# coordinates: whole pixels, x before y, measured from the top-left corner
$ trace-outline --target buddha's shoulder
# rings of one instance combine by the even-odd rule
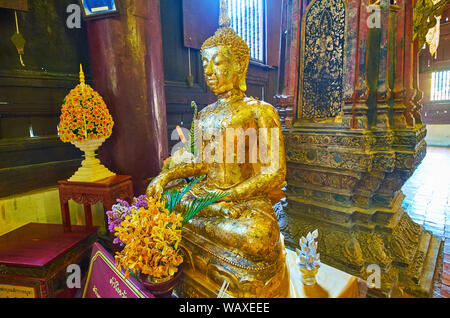
[[[253,97],[246,97],[244,100],[253,112],[264,115],[265,114],[272,116],[278,116],[278,113],[275,107],[270,104],[266,102]]]

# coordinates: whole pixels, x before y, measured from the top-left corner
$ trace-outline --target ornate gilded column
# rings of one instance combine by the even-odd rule
[[[395,69],[393,95],[393,129],[406,129],[406,119],[405,115],[406,109],[405,101],[406,95],[406,90],[404,86],[404,72],[405,68],[404,59],[404,51],[405,31],[405,0],[398,0],[395,8],[397,15],[395,23],[395,56],[394,54],[395,62]]]
[[[350,128],[352,127],[355,102],[357,97],[356,93],[356,89],[358,85],[359,67],[359,63],[353,62],[359,60],[359,54],[358,47],[360,39],[360,25],[359,27],[360,17],[361,11],[361,7],[358,0],[350,0],[348,6],[349,7],[348,20],[348,25],[356,25],[356,27],[348,29],[348,37],[346,51],[346,63],[344,83],[344,95],[343,116],[342,125],[346,128]]]
[[[404,82],[404,86],[406,91],[405,98],[405,103],[406,109],[405,116],[408,127],[415,127],[415,120],[412,114],[412,110],[413,104],[411,102],[415,92],[413,88],[413,70],[414,56],[413,31],[413,11],[415,0],[405,1],[405,22],[404,26],[405,30],[405,63]]]
[[[368,276],[367,266],[375,264],[381,267],[382,283],[379,289],[370,289],[369,294],[376,296],[401,296],[405,294],[429,297],[433,289],[433,277],[442,241],[412,221],[402,207],[403,195],[401,187],[426,155],[426,128],[422,125],[415,125],[413,102],[416,53],[412,41],[412,19],[413,5],[411,1],[329,0],[313,0],[303,15],[301,53],[299,60],[297,119],[292,128],[284,129],[287,161],[287,205],[277,216],[288,246],[298,247],[298,238],[317,228],[320,234],[319,249],[323,262],[363,278]],[[340,104],[343,114],[341,122],[336,110]],[[377,11],[368,13],[368,8],[372,3]],[[339,52],[345,52],[343,64]]]
[[[377,100],[375,125],[377,129],[390,129],[390,124],[388,114],[389,111],[388,100],[391,94],[388,83],[389,66],[388,56],[392,38],[390,38],[391,22],[390,16],[391,12],[390,4],[390,0],[381,0],[378,6],[380,11],[381,27],[373,30],[375,34],[379,32],[379,47],[377,51],[379,52],[378,80],[377,87],[377,95],[376,102]]]
[[[359,7],[358,36],[357,57],[355,62],[356,66],[356,75],[355,98],[355,105],[353,111],[353,119],[351,128],[360,129],[368,129],[368,117],[367,119],[368,108],[367,104],[369,93],[366,80],[367,68],[367,55],[366,51],[368,39],[368,34],[367,21],[369,16],[368,11],[369,0],[358,1],[359,3]]]
[[[143,194],[148,184],[148,178],[158,174],[164,160],[168,155],[166,113],[162,51],[161,22],[159,0],[124,0],[119,2],[120,16],[112,18],[107,18],[88,22],[88,30],[94,86],[104,98],[115,122],[112,136],[99,151],[105,165],[113,171],[119,174],[132,175],[136,194]]]
[[[413,92],[411,103],[411,113],[415,121],[415,125],[423,125],[420,111],[422,109],[422,105],[420,102],[423,97],[423,91],[420,90],[419,85],[419,55],[418,53],[421,48],[419,45],[419,41],[417,37],[413,43],[413,57],[412,61],[413,65],[412,74],[412,85],[414,93]],[[416,5],[418,3],[414,0]]]

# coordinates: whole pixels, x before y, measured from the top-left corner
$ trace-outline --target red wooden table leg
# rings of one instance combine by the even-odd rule
[[[89,204],[84,204],[85,220],[85,222],[86,226],[91,227],[93,226],[92,218],[92,214],[91,205]]]
[[[69,231],[71,230],[71,222],[70,217],[69,204],[67,200],[66,202],[62,202],[60,203],[61,207],[62,222],[64,227],[64,230]]]

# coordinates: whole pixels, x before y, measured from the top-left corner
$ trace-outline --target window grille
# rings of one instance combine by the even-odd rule
[[[431,94],[430,101],[443,101],[450,100],[450,70],[445,71],[432,72],[431,87]]]
[[[264,29],[265,31],[264,6],[264,0],[227,0],[228,15],[231,19],[231,26],[237,33],[248,45],[250,49],[250,58],[264,63],[265,42]]]

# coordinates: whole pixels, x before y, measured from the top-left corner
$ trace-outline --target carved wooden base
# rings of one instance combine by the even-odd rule
[[[426,155],[426,128],[420,125],[405,129],[349,129],[345,127],[337,127],[333,129],[324,125],[301,124],[285,132],[287,163],[287,205],[284,211],[278,211],[280,227],[286,238],[286,245],[297,247],[299,237],[319,228],[319,250],[322,259],[325,263],[359,277],[366,278],[370,273],[365,272],[368,265],[374,264],[379,265],[382,270],[382,281],[380,290],[369,289],[369,295],[380,296],[398,296],[405,292],[415,296],[431,296],[432,280],[441,241],[413,222],[401,207],[404,196],[400,189]]]
[[[237,255],[228,249],[223,248],[199,236],[187,229],[184,229],[182,247],[185,253],[183,269],[183,276],[175,291],[177,297],[198,298],[216,298],[225,279],[230,283],[227,291],[228,297],[245,298],[285,298],[289,296],[289,273],[286,265],[284,248],[280,248],[281,253],[278,258],[273,260],[269,263],[265,262],[253,262]],[[280,238],[280,246],[284,246]]]
[[[356,208],[345,211],[334,209],[330,206],[317,206],[297,198],[290,199],[286,207],[276,209],[281,230],[286,239],[286,245],[293,248],[298,247],[298,239],[314,229],[319,229],[319,251],[323,262],[353,275],[366,279],[374,272],[367,271],[367,267],[372,264],[380,265],[381,271],[381,289],[368,289],[368,295],[376,297],[400,297],[405,293],[419,297],[431,297],[433,289],[433,278],[442,241],[411,220],[401,206],[403,195],[399,192],[391,210],[383,209],[376,211],[367,211],[371,216],[372,222],[361,220],[356,215],[362,211]],[[376,218],[377,214],[391,215],[390,217]],[[326,219],[321,216],[327,215]]]

